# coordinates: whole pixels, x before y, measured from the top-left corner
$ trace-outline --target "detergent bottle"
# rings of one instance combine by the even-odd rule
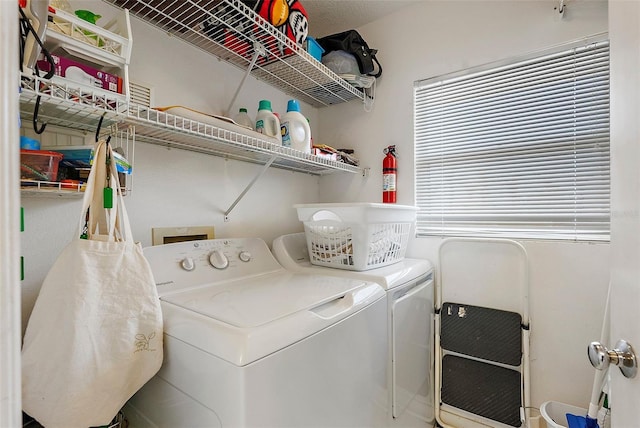
[[[280,130],[280,123],[278,119],[271,110],[271,102],[268,100],[260,100],[258,111],[256,118],[255,130],[260,133],[277,138],[281,143]]]
[[[281,122],[281,127],[282,145],[306,153],[311,153],[311,132],[309,124],[305,116],[300,113],[300,108],[298,100],[288,100],[287,111],[282,117]]]
[[[254,122],[249,115],[247,109],[243,107],[244,108],[240,108],[238,113],[234,116],[233,120],[238,124],[244,126],[248,128],[253,129],[255,124]]]

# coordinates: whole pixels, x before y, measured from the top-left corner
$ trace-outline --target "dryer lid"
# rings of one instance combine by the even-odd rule
[[[242,366],[301,340],[343,319],[382,298],[385,294],[381,287],[369,282],[318,275],[293,274],[285,272],[278,272],[225,283],[219,283],[162,296],[165,333],[235,364]]]

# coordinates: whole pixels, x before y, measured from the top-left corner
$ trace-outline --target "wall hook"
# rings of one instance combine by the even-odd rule
[[[32,125],[33,123],[33,128],[36,134],[40,135],[41,134],[45,131],[47,123],[43,123],[41,127],[38,127],[38,122],[39,110],[41,102],[41,97],[39,94],[36,99],[36,103],[35,104]]]
[[[99,120],[96,131],[95,136],[95,140],[96,144],[99,140],[99,137],[104,117],[106,113],[103,113]]]

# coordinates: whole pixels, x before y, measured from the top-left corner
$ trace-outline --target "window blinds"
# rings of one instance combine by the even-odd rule
[[[514,63],[418,82],[414,86],[414,118],[417,220],[417,235],[460,235],[583,240],[609,240],[609,167],[609,46],[607,41],[597,41],[518,61]]]

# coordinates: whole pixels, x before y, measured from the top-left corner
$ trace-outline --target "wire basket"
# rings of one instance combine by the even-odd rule
[[[299,218],[304,225],[310,262],[315,265],[348,270],[361,271],[380,267],[399,262],[404,258],[411,233],[415,223],[417,209],[410,206],[361,203],[357,204],[330,204],[296,205]]]

